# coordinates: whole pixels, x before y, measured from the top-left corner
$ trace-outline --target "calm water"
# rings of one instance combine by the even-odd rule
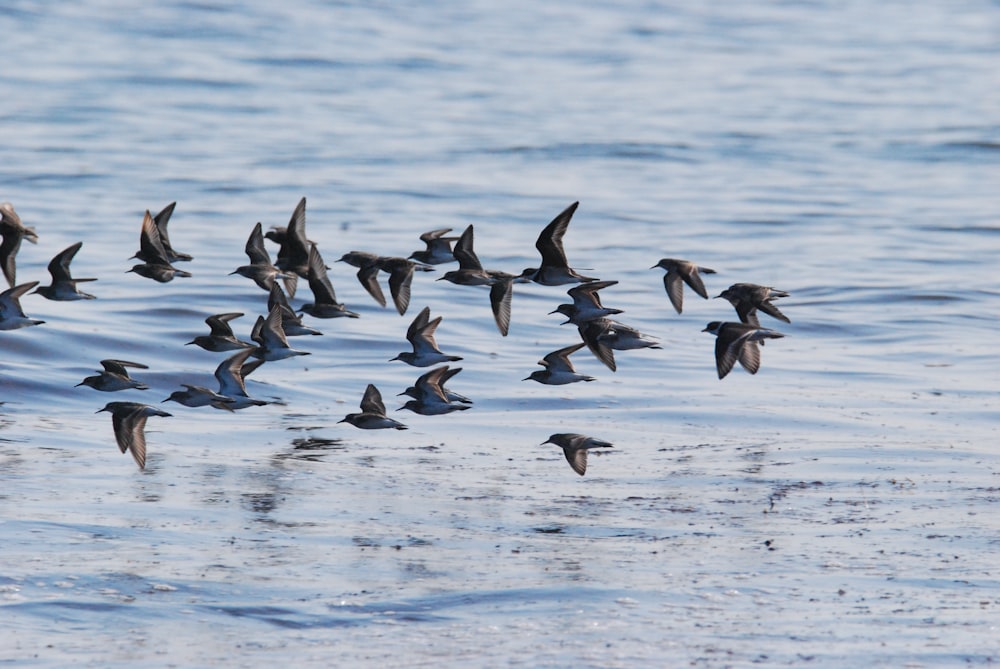
[[[963,666],[996,663],[1000,639],[997,305],[1000,301],[1000,6],[995,2],[634,3],[613,9],[597,3],[338,3],[132,4],[93,2],[63,4],[7,3],[1,8],[0,193],[40,235],[18,255],[18,281],[44,280],[49,258],[78,239],[85,242],[72,267],[100,299],[68,304],[27,295],[22,306],[44,326],[0,334],[0,530],[1,664],[13,666],[335,666]],[[233,271],[253,224],[284,225],[301,196],[308,196],[308,233],[325,254],[338,295],[361,319],[311,322],[326,334],[292,341],[311,356],[267,364],[249,379],[250,394],[282,403],[233,414],[167,404],[174,417],[149,420],[147,470],[118,453],[107,414],[93,414],[109,400],[159,402],[182,383],[209,385],[221,356],[185,345],[213,312],[242,311],[236,332],[245,339],[267,296]],[[565,299],[563,287],[517,286],[510,337],[498,336],[485,292],[417,276],[407,317],[376,305],[337,257],[351,249],[406,256],[426,229],[474,225],[483,264],[513,272],[537,263],[534,238],[553,216],[575,199],[582,202],[565,241],[571,264],[620,284],[603,292],[605,304],[626,310],[621,319],[662,340],[663,349],[621,352],[613,374],[583,350],[573,360],[597,382],[553,388],[523,381],[543,354],[578,340],[550,311]],[[664,256],[690,258],[719,272],[705,278],[711,295],[740,280],[787,289],[785,338],[765,346],[761,373],[716,378],[707,321],[734,318],[728,304],[687,294],[683,316],[670,309],[655,262]],[[437,341],[465,369],[449,385],[476,400],[473,410],[436,418],[396,412],[410,430],[366,432],[335,422],[356,408],[367,382],[380,386],[391,412],[420,371],[389,359],[405,348],[405,327],[424,304],[443,317]],[[143,211],[176,202],[171,241],[194,256],[193,277],[161,285],[128,273]],[[74,386],[108,356],[147,363],[134,375],[152,388],[112,395]],[[590,433],[616,444],[579,478],[545,437],[563,431]]]

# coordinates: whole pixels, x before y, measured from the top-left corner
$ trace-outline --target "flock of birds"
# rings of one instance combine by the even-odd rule
[[[523,379],[554,386],[595,379],[577,372],[569,357],[585,346],[610,370],[616,371],[615,351],[660,347],[656,340],[612,318],[623,310],[603,306],[598,292],[619,282],[583,276],[569,266],[562,241],[579,203],[574,201],[542,230],[535,245],[541,256],[540,265],[515,274],[484,268],[475,252],[472,224],[458,237],[447,236],[451,228],[436,229],[419,236],[425,247],[404,258],[352,250],[338,259],[355,267],[360,284],[384,308],[387,303],[378,278],[387,273],[390,296],[400,316],[408,310],[414,273],[434,270],[434,266],[457,262],[459,267],[438,278],[462,286],[487,286],[495,324],[503,337],[509,333],[513,284],[532,282],[548,286],[572,285],[567,294],[573,300],[554,309],[576,327],[582,341],[547,354],[539,363],[543,368]],[[322,334],[303,320],[303,313],[317,319],[359,318],[338,301],[317,245],[308,239],[305,229],[306,198],[301,198],[286,227],[274,227],[265,234],[259,221],[251,232],[244,248],[250,262],[231,272],[252,280],[268,293],[267,314],[258,316],[248,342],[237,339],[228,323],[243,313],[223,313],[207,317],[210,334],[195,337],[190,343],[212,352],[232,353],[214,370],[219,390],[188,384],[165,399],[190,407],[211,407],[229,412],[270,403],[248,395],[244,379],[263,363],[309,354],[291,347],[288,337]],[[39,281],[16,284],[16,255],[23,240],[37,243],[36,230],[23,224],[10,202],[0,203],[0,265],[10,287],[0,295],[0,331],[43,324],[25,315],[19,299],[30,291],[56,301],[95,299],[78,286],[95,278],[73,278],[69,265],[83,244],[79,241],[57,254],[48,265],[52,284],[39,287]],[[752,375],[760,368],[760,345],[783,334],[760,326],[758,312],[790,323],[772,301],[789,293],[757,284],[735,283],[716,297],[725,298],[736,310],[739,321],[713,321],[702,330],[716,336],[715,355],[718,378],[724,378],[738,362]],[[469,409],[473,400],[448,389],[445,384],[461,370],[447,365],[462,358],[441,352],[434,337],[443,317],[430,318],[430,307],[424,307],[410,324],[405,336],[412,349],[392,358],[418,368],[433,367],[402,393],[410,398],[402,408],[424,415],[437,415]],[[172,248],[166,228],[177,203],[172,203],[154,216],[146,210],[140,233],[140,247],[130,272],[163,283],[192,274],[173,265],[193,258]],[[116,441],[122,453],[130,452],[140,469],[146,465],[146,419],[172,415],[152,405],[128,401],[112,401],[97,412],[111,412]],[[677,313],[682,313],[685,284],[702,298],[709,299],[701,276],[715,271],[681,259],[663,258],[650,269],[665,269],[663,280],[667,296]],[[146,369],[147,365],[124,360],[102,359],[102,370],[78,383],[105,392],[148,388],[129,375],[129,369]],[[407,429],[404,424],[388,416],[378,387],[369,383],[357,411],[340,420],[361,429]],[[542,443],[560,446],[574,472],[585,475],[589,449],[612,447],[607,441],[576,433],[556,433]],[[305,279],[314,299],[294,310],[288,301],[296,296],[299,279]],[[277,255],[273,263],[264,240],[278,244]]]

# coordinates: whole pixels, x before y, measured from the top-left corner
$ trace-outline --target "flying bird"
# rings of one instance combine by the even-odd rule
[[[400,360],[415,367],[425,367],[441,363],[462,360],[460,356],[446,355],[437,346],[434,335],[442,319],[441,315],[432,320],[430,320],[430,307],[424,307],[410,325],[405,336],[412,346],[412,352],[402,352],[389,361]]]
[[[563,246],[563,238],[570,222],[580,203],[575,201],[553,219],[543,230],[540,234],[535,245],[540,254],[542,259],[540,267],[526,269],[522,272],[521,277],[542,285],[553,286],[574,283],[595,281],[597,279],[584,276],[569,267],[568,261]]]
[[[170,282],[175,276],[190,277],[190,273],[176,268],[171,265],[171,258],[168,254],[163,244],[161,234],[150,213],[146,209],[140,233],[140,250],[133,257],[144,262],[134,266],[129,271],[162,283]]]
[[[609,442],[584,435],[575,433],[558,433],[550,436],[542,445],[552,443],[562,448],[565,456],[572,469],[581,476],[585,474],[587,467],[587,454],[589,449],[596,448],[609,448],[614,446]]]
[[[148,390],[147,385],[130,377],[128,368],[143,369],[149,369],[146,364],[114,359],[106,359],[99,361],[103,368],[98,374],[84,378],[76,387],[83,385],[105,392],[115,392],[129,389]]]
[[[56,301],[71,301],[85,299],[95,299],[95,296],[78,290],[77,283],[84,282],[96,281],[96,278],[83,278],[75,279],[71,276],[70,263],[82,245],[82,241],[68,247],[52,258],[48,266],[48,271],[53,279],[50,286],[39,286],[34,292],[39,294],[48,299]]]
[[[380,392],[374,384],[368,384],[360,404],[361,412],[347,414],[340,422],[346,422],[358,428],[367,430],[393,428],[399,430],[406,430],[407,426],[387,416],[385,407]]]
[[[749,283],[735,283],[715,297],[724,298],[733,305],[741,322],[759,327],[758,310],[786,323],[792,322],[771,301],[778,298],[788,297],[789,293],[765,286]]]
[[[10,202],[2,202],[0,206],[0,235],[2,235],[2,242],[0,242],[0,265],[10,287],[14,287],[16,282],[16,255],[23,240],[27,239],[30,243],[37,243],[37,234],[33,228],[24,225]]]
[[[695,292],[703,298],[708,299],[707,291],[699,273],[716,274],[714,270],[704,267],[700,267],[689,261],[669,258],[663,258],[655,265],[649,269],[661,268],[666,270],[663,280],[665,289],[671,303],[678,314],[682,313],[683,303],[683,286],[686,282]]]
[[[133,402],[110,402],[96,413],[111,412],[112,420],[116,441],[122,453],[130,451],[136,463],[140,469],[144,469],[146,460],[146,439],[144,430],[148,417],[154,416],[167,417],[173,415],[149,405]]]
[[[757,343],[763,344],[764,339],[785,337],[782,333],[745,323],[712,321],[702,331],[716,335],[715,356],[718,376],[720,380],[730,372],[737,361],[751,374],[756,374],[760,366],[760,350]]]

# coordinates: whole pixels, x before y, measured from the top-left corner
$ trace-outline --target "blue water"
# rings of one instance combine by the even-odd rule
[[[0,71],[0,194],[40,236],[18,254],[18,281],[46,280],[52,255],[83,239],[73,270],[99,299],[66,304],[26,295],[23,309],[45,325],[0,334],[0,663],[12,666],[425,666],[624,667],[651,666],[969,666],[997,660],[998,459],[997,306],[1000,295],[1000,6],[995,2],[549,3],[292,3],[6,4],[0,11],[4,58]],[[565,299],[563,288],[517,286],[509,337],[495,331],[485,292],[417,276],[406,317],[374,304],[338,257],[349,249],[407,256],[427,229],[476,225],[476,250],[486,266],[514,272],[538,263],[533,241],[549,219],[574,200],[582,201],[565,241],[572,265],[620,284],[602,292],[624,321],[660,339],[663,349],[621,352],[613,374],[584,350],[574,356],[578,370],[599,380],[555,388],[522,381],[545,353],[578,340],[550,311]],[[325,255],[338,296],[360,319],[308,320],[325,335],[292,340],[310,356],[266,364],[247,382],[252,395],[281,402],[232,414],[167,404],[174,417],[149,419],[146,471],[117,451],[105,401],[160,401],[183,383],[209,385],[220,356],[187,345],[211,313],[244,311],[233,327],[245,339],[267,296],[233,271],[253,224],[284,225],[301,196],[308,197],[307,232]],[[687,293],[682,316],[669,307],[655,263],[662,257],[688,258],[719,272],[705,277],[711,295],[743,280],[787,289],[785,338],[766,344],[761,372],[716,379],[708,321],[734,318],[728,304]],[[425,304],[444,318],[436,337],[445,352],[465,357],[451,388],[476,400],[470,411],[430,418],[397,411],[399,393],[422,371],[388,360],[406,348],[405,327]],[[193,255],[192,278],[161,285],[129,273],[143,212],[176,200],[172,245]],[[133,374],[152,388],[111,395],[76,386],[105,357],[149,364]],[[579,478],[545,439],[553,432],[584,432],[615,443]],[[369,381],[409,431],[361,431],[336,421],[356,408]]]

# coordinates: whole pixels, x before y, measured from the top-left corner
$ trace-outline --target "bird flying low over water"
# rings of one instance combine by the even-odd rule
[[[276,305],[268,313],[267,317],[259,316],[251,332],[251,339],[259,345],[257,347],[249,350],[254,357],[266,361],[275,361],[295,356],[309,355],[309,352],[296,350],[290,347],[282,327],[282,315],[280,307]]]
[[[712,321],[702,331],[716,335],[715,355],[718,376],[721,380],[731,371],[737,360],[750,374],[756,374],[760,366],[760,350],[757,343],[763,344],[765,339],[785,337],[782,333],[745,323]]]
[[[678,314],[682,313],[683,301],[683,286],[686,282],[695,292],[703,298],[708,299],[708,294],[699,273],[716,274],[715,270],[704,267],[700,267],[689,261],[669,258],[663,258],[650,269],[663,268],[666,272],[663,278],[664,286],[670,301]]]
[[[585,474],[587,467],[587,454],[589,449],[596,448],[608,448],[613,447],[612,443],[581,434],[573,433],[558,433],[550,436],[542,445],[552,443],[562,448],[565,456],[572,469],[581,476]]]
[[[607,308],[602,305],[598,290],[618,284],[617,279],[608,281],[596,281],[579,284],[569,289],[567,293],[573,300],[572,304],[561,304],[551,313],[559,313],[564,315],[569,319],[562,324],[571,323],[580,326],[589,321],[608,316],[623,313],[622,309]]]
[[[359,269],[356,275],[359,282],[380,306],[385,307],[387,303],[378,280],[378,276],[380,269],[378,264],[379,256],[373,253],[361,251],[351,251],[342,255],[337,262],[344,262]]]
[[[29,291],[38,285],[38,280],[9,288],[9,289],[0,293],[0,331],[13,330],[43,324],[45,321],[30,318],[25,315],[20,303],[20,298]]]
[[[460,361],[462,357],[443,354],[436,344],[434,335],[442,319],[441,315],[432,320],[430,320],[430,307],[424,307],[410,325],[405,336],[412,346],[412,352],[402,352],[389,361],[400,360],[415,367],[425,367],[445,362]]]
[[[460,265],[459,269],[450,271],[438,279],[448,281],[460,285],[490,285],[490,297],[491,307],[497,327],[503,336],[508,336],[511,314],[511,305],[513,290],[512,286],[515,281],[526,282],[524,278],[498,270],[485,270],[474,250],[474,233],[473,226],[469,225],[460,237],[455,246],[454,255]]]
[[[130,377],[128,368],[143,369],[149,369],[146,364],[114,359],[100,360],[103,370],[97,375],[86,377],[76,387],[85,385],[104,392],[114,392],[129,389],[147,390],[148,386]]]
[[[437,395],[452,403],[457,402],[465,404],[473,404],[472,400],[465,396],[450,390],[445,385],[450,379],[462,371],[462,367],[451,369],[447,366],[427,372],[419,377],[414,384],[399,394],[408,396],[422,402],[425,398]]]
[[[241,275],[254,281],[260,288],[270,291],[276,279],[281,279],[289,296],[294,297],[296,290],[298,276],[291,272],[284,272],[271,263],[270,257],[264,244],[261,224],[259,221],[253,229],[245,245],[245,252],[251,263],[239,267],[231,273]]]
[[[168,259],[171,263],[180,261],[185,262],[193,260],[192,256],[188,254],[175,251],[172,247],[168,233],[168,224],[176,206],[176,202],[171,202],[158,213],[153,219],[159,233],[161,243]]]
[[[580,202],[574,202],[553,219],[541,232],[536,242],[536,247],[540,254],[542,259],[540,267],[525,269],[520,276],[525,279],[544,285],[553,286],[574,283],[595,281],[597,279],[584,276],[569,267],[568,261],[563,246],[563,238],[568,228],[569,223],[578,207]]]
[[[415,251],[408,258],[429,265],[443,264],[457,261],[450,245],[459,238],[444,236],[453,228],[442,228],[426,232],[420,235],[419,239],[425,243],[426,249]]]
[[[450,370],[448,366],[442,366],[434,369],[420,376],[412,386],[402,393],[415,398],[406,402],[399,410],[409,410],[422,415],[439,415],[469,409],[469,399],[446,390],[443,385],[446,381],[459,372],[461,368]]]
[[[300,309],[305,313],[317,318],[331,318],[342,317],[359,318],[358,314],[350,311],[341,303],[337,301],[336,295],[327,273],[325,264],[315,244],[310,247],[307,274],[309,286],[314,296],[314,302],[303,304]]]
[[[351,251],[343,255],[338,261],[345,262],[358,268],[357,277],[360,283],[380,306],[386,307],[386,300],[378,281],[379,272],[383,271],[389,274],[388,284],[395,307],[400,315],[404,315],[410,303],[412,279],[415,271],[433,271],[433,268],[406,258],[382,256],[373,253],[361,251]]]
[[[0,235],[2,235],[2,243],[0,243],[0,265],[10,287],[14,287],[16,282],[16,255],[23,240],[27,239],[30,243],[37,243],[38,236],[34,229],[24,225],[10,202],[2,202],[0,206]]]
[[[250,348],[237,353],[220,363],[216,369],[214,375],[219,384],[218,394],[231,400],[220,407],[213,403],[216,408],[230,410],[237,410],[253,406],[262,406],[270,403],[266,401],[252,398],[246,392],[245,378],[262,364],[264,360],[247,361],[252,352]]]
[[[195,408],[205,406],[212,406],[216,408],[233,411],[232,405],[236,405],[236,400],[222,395],[208,388],[187,384],[181,384],[186,390],[174,392],[169,397],[161,402],[174,401],[188,407]]]
[[[281,314],[282,328],[286,337],[310,335],[315,336],[322,335],[322,332],[303,323],[302,317],[294,312],[280,286],[276,282],[270,290],[268,302],[268,312],[277,307]]]
[[[340,422],[346,422],[358,428],[367,430],[391,428],[404,431],[408,427],[392,418],[387,417],[381,394],[374,384],[368,384],[360,404],[361,412],[348,414]]]
[[[116,441],[122,453],[130,451],[136,463],[140,469],[144,469],[146,460],[146,439],[144,430],[148,417],[154,416],[167,417],[173,415],[149,405],[133,402],[111,402],[97,412],[111,412]]]
[[[741,322],[759,327],[758,310],[786,323],[792,322],[770,301],[777,298],[788,297],[789,293],[765,286],[749,283],[735,283],[715,297],[724,298],[733,305]]]
[[[71,301],[85,299],[95,299],[95,296],[81,291],[77,288],[77,283],[96,281],[96,278],[84,278],[74,279],[70,272],[70,263],[82,245],[82,241],[74,244],[54,256],[48,265],[48,271],[53,279],[50,286],[39,286],[34,292],[40,294],[47,299],[55,301]]]
[[[175,276],[190,277],[190,273],[176,268],[171,265],[171,257],[164,248],[160,231],[154,222],[149,210],[145,210],[140,236],[140,250],[133,257],[145,262],[132,267],[129,271],[162,283],[170,282]]]
[[[197,336],[185,345],[196,345],[210,352],[218,352],[233,351],[248,348],[253,348],[254,344],[242,341],[236,338],[229,322],[244,315],[240,312],[232,312],[213,315],[206,318],[205,322],[210,328],[210,334]]]
[[[586,344],[579,343],[556,350],[544,356],[542,360],[538,361],[545,369],[532,372],[530,376],[522,380],[533,380],[546,385],[564,385],[575,382],[584,381],[590,382],[597,379],[593,377],[577,373],[568,356],[577,351]]]

